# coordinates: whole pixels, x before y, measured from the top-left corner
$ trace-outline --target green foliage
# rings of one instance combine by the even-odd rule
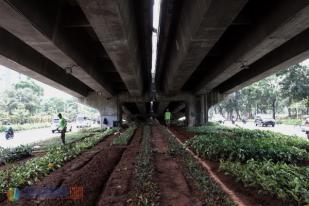
[[[185,174],[189,181],[193,183],[203,194],[203,203],[206,205],[215,206],[219,205],[226,206],[230,206],[235,204],[229,199],[228,195],[224,193],[216,183],[209,177],[205,171],[196,161],[185,149],[185,148],[176,141],[175,138],[166,132],[169,148],[169,154],[174,157],[179,157],[184,167],[187,172]]]
[[[82,130],[77,132],[67,133],[65,139],[66,139],[66,143],[69,144],[80,140],[84,138],[92,136],[96,133],[100,132],[104,132],[104,130],[98,129],[90,129],[86,130]],[[56,137],[50,138],[46,140],[44,140],[37,142],[30,146],[39,146],[40,151],[41,149],[45,150],[52,147],[62,144],[61,140],[58,136]]]
[[[200,155],[207,159],[216,160],[222,159],[227,160],[244,162],[250,159],[261,160],[272,160],[276,162],[280,161],[290,163],[294,163],[309,159],[309,153],[305,150],[309,150],[309,143],[306,141],[296,137],[281,135],[267,131],[251,130],[237,128],[233,129],[224,128],[214,133],[214,129],[207,131],[206,129],[206,134],[202,135],[196,136],[188,141],[187,145],[191,147]]]
[[[131,127],[127,129],[124,133],[120,134],[117,138],[113,139],[113,140],[112,144],[115,145],[127,145],[131,139],[134,133],[135,129],[135,127]]]
[[[221,162],[220,166],[220,170],[228,173],[234,176],[239,180],[249,187],[254,187],[258,189],[262,192],[266,194],[270,194],[275,195],[280,199],[284,201],[294,200],[300,204],[309,203],[309,168],[304,167],[300,167],[279,163],[274,163],[270,161],[266,161],[260,162],[252,160],[249,160],[246,164],[242,164],[238,162]]]
[[[287,119],[281,119],[275,122],[278,124],[295,125],[300,125],[302,124],[302,120],[300,119],[293,119],[289,118]]]
[[[38,123],[34,124],[30,124],[16,125],[12,124],[14,125],[8,125],[13,128],[14,131],[16,131],[28,130],[32,129],[45,128],[50,126],[50,123]],[[4,132],[8,126],[2,125],[0,125],[0,132]]]
[[[56,115],[60,112],[64,115],[66,119],[73,121],[76,118],[77,114],[84,114],[88,117],[95,118],[97,114],[97,111],[84,105],[78,104],[76,100],[72,99],[65,100],[60,98],[54,97],[46,99],[47,98],[43,98],[43,88],[31,80],[27,80],[18,82],[7,89],[1,93],[0,106],[0,122],[9,122],[15,124],[33,123],[50,121],[52,117]]]
[[[232,115],[240,118],[244,116],[253,118],[254,114],[271,112],[274,119],[277,112],[284,112],[285,108],[289,107],[289,116],[291,116],[292,112],[296,113],[296,117],[299,113],[308,114],[308,110],[306,109],[306,105],[309,105],[309,67],[297,64],[289,68],[280,72],[276,75],[270,76],[240,90],[231,95],[219,104],[214,107],[215,113],[219,113],[222,115],[227,114],[226,118],[230,118]],[[297,102],[301,103],[301,107],[297,109],[291,106]]]
[[[33,149],[29,146],[27,146],[21,145],[21,146],[14,148],[1,148],[0,146],[0,160],[4,161],[2,162],[5,163],[9,163],[18,160],[23,159],[23,158],[31,156],[32,150]]]
[[[143,135],[143,139],[141,144],[141,148],[142,148],[139,154],[136,159],[136,164],[135,175],[136,183],[135,187],[136,191],[136,199],[138,200],[135,200],[136,204],[141,206],[144,205],[155,205],[156,197],[158,195],[158,191],[159,189],[157,184],[153,182],[154,166],[152,160],[152,153],[150,139],[151,135],[151,131],[150,126],[146,125],[148,126],[144,126]]]
[[[11,187],[23,187],[27,185],[31,185],[40,178],[48,174],[54,170],[62,166],[66,162],[70,160],[78,155],[82,152],[92,147],[98,143],[104,138],[114,132],[112,128],[102,133],[100,132],[91,137],[83,139],[74,143],[62,146],[62,145],[55,146],[50,148],[45,156],[32,159],[28,161],[23,164],[14,166],[7,170],[0,171],[0,197]],[[54,167],[49,167],[50,164]]]

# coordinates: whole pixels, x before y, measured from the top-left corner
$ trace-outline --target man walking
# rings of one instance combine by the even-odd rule
[[[167,109],[164,115],[165,121],[166,126],[170,126],[171,118],[171,111],[170,113],[169,109]]]
[[[62,131],[61,132],[61,139],[64,146],[65,144],[65,135],[67,127],[67,121],[63,118],[61,113],[59,113],[58,116],[60,120],[58,130]]]

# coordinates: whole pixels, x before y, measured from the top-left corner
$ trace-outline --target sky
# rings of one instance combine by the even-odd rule
[[[23,80],[27,79],[27,76],[21,74],[4,66],[0,65],[0,91],[2,91],[8,88],[13,84],[19,81],[19,80]],[[70,95],[57,89],[38,81],[34,79],[31,79],[35,82],[42,87],[43,87],[44,91],[44,97],[48,98],[53,97],[57,97],[65,99],[70,99],[74,97]]]

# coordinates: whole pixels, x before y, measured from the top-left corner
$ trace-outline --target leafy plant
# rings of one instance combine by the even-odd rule
[[[17,160],[23,159],[23,158],[31,156],[32,152],[32,148],[30,146],[26,146],[22,145],[21,146],[14,148],[0,148],[0,159],[1,159],[3,163],[10,163]]]
[[[204,204],[214,206],[220,205],[225,206],[230,206],[234,205],[228,196],[228,195],[223,192],[220,188],[208,175],[203,169],[190,154],[186,151],[184,147],[177,142],[174,137],[172,137],[169,133],[165,132],[165,136],[167,137],[169,148],[169,154],[175,157],[179,157],[182,164],[187,172],[185,174],[189,181],[193,183],[204,195],[203,196]]]
[[[131,127],[129,128],[123,133],[116,138],[114,139],[113,140],[112,144],[117,145],[127,145],[134,133],[135,129],[135,127]]]
[[[234,176],[239,180],[249,187],[254,187],[260,190],[260,192],[267,193],[275,195],[280,199],[285,201],[289,200],[293,200],[301,204],[305,203],[309,204],[309,168],[303,167],[299,167],[282,163],[275,163],[271,161],[258,161],[250,160],[243,164],[238,162],[222,161],[220,164],[220,170],[230,174]]]
[[[136,204],[142,206],[151,205],[155,205],[156,203],[156,196],[158,196],[158,190],[159,190],[158,186],[153,180],[154,170],[154,166],[152,160],[153,153],[152,155],[152,153],[150,140],[151,134],[150,126],[146,125],[143,130],[143,139],[141,144],[141,148],[142,148],[139,154],[136,159],[135,180],[136,178],[135,190],[136,188],[135,200]]]
[[[239,161],[244,162],[250,159],[259,160],[272,160],[276,162],[280,161],[290,163],[294,163],[309,159],[309,153],[305,150],[288,144],[288,141],[282,141],[281,139],[273,138],[249,138],[241,136],[240,137],[235,135],[231,136],[225,134],[215,133],[210,134],[197,136],[191,139],[187,143],[187,145],[193,148],[197,153],[205,158],[212,160],[218,160],[220,159],[234,161]]]
[[[32,184],[42,177],[45,176],[54,170],[62,166],[66,162],[70,160],[78,155],[82,152],[92,147],[101,141],[107,136],[111,134],[116,130],[110,129],[102,133],[100,132],[96,133],[94,136],[86,138],[71,144],[54,146],[49,149],[45,156],[35,158],[28,161],[23,164],[14,166],[7,170],[0,171],[0,199],[10,187],[21,187]],[[50,165],[54,165],[51,169]]]

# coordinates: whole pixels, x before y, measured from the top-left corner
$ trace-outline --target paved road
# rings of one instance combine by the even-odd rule
[[[48,139],[54,137],[59,137],[60,139],[60,133],[52,133],[50,128],[42,128],[40,129],[27,130],[25,131],[15,132],[15,135],[13,139],[6,140],[5,137],[5,133],[0,133],[0,146],[3,147],[7,148],[8,147],[16,147],[20,145],[23,145],[32,143]],[[73,132],[78,130],[73,125]]]
[[[266,127],[256,126],[252,123],[254,122],[249,122],[246,124],[241,123],[243,122],[236,122],[236,125],[233,125],[230,121],[229,121],[224,124],[225,126],[234,127],[237,125],[238,126],[249,129],[254,129],[267,130],[275,132],[277,132],[288,135],[294,135],[307,139],[307,137],[305,133],[301,131],[301,127],[299,126],[288,125],[280,124],[275,125],[275,127]]]

